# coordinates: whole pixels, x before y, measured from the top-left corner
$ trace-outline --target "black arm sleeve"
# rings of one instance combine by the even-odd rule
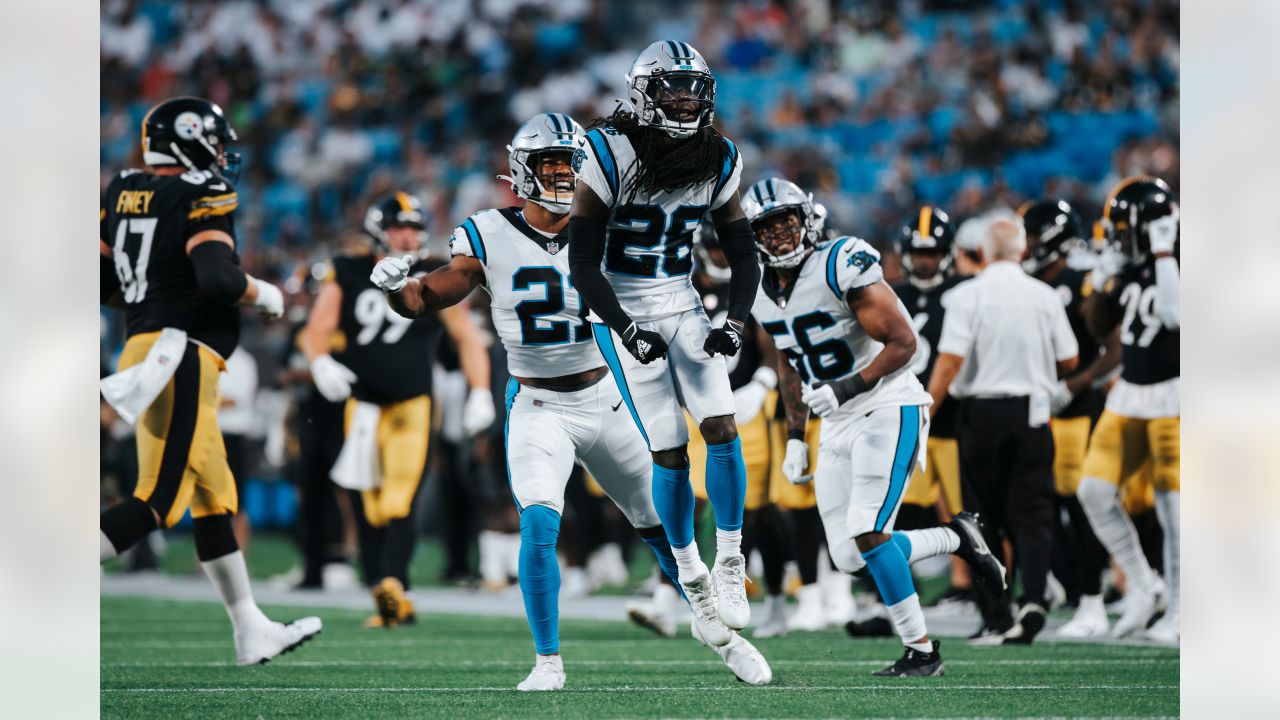
[[[189,254],[200,290],[215,299],[231,304],[238,302],[247,289],[248,278],[236,261],[233,250],[223,242],[209,241],[196,245]]]
[[[745,218],[740,218],[722,226],[717,226],[716,231],[731,269],[729,288],[728,315],[730,319],[746,323],[755,300],[760,283],[761,275],[755,240],[749,221]]]
[[[607,325],[621,336],[633,322],[621,306],[611,286],[600,269],[605,249],[605,225],[603,221],[577,217],[572,217],[569,222],[570,280],[588,307],[596,313]]]
[[[112,299],[119,293],[121,289],[115,268],[113,259],[100,254],[100,304],[111,304]]]

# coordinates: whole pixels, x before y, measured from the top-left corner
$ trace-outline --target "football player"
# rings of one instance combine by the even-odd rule
[[[1179,639],[1180,360],[1179,206],[1169,186],[1157,177],[1137,176],[1122,181],[1111,192],[1104,207],[1103,224],[1109,242],[1123,253],[1128,262],[1114,278],[1094,273],[1101,286],[1085,307],[1090,330],[1101,339],[1119,328],[1123,369],[1092,434],[1077,495],[1098,538],[1126,575],[1125,611],[1111,630],[1118,637],[1141,632],[1163,603],[1168,603],[1164,617],[1147,631],[1148,638],[1175,644]],[[1152,463],[1156,510],[1164,536],[1165,583],[1155,574],[1144,556],[1131,520],[1120,505],[1117,487],[1150,459]]]
[[[743,210],[759,230],[758,247],[767,270],[753,311],[787,361],[779,363],[780,391],[788,413],[788,441],[783,471],[797,479],[808,471],[808,448],[804,436],[810,409],[823,419],[814,484],[829,550],[838,569],[852,575],[870,571],[905,648],[903,658],[874,674],[884,676],[937,676],[944,670],[937,644],[929,639],[908,562],[947,553],[960,553],[981,582],[1004,588],[1004,568],[989,551],[975,516],[961,512],[948,526],[895,533],[892,526],[914,466],[924,463],[930,398],[910,370],[919,343],[908,312],[883,279],[877,250],[858,238],[843,236],[817,246],[811,197],[789,182],[772,178],[757,183],[744,195]]]
[[[232,183],[237,157],[226,150],[237,137],[218,105],[196,97],[179,97],[159,103],[146,114],[141,125],[145,170],[127,169],[112,180],[102,197],[100,212],[101,301],[125,309],[128,335],[116,375],[104,382],[104,394],[137,424],[138,481],[132,497],[100,514],[100,561],[116,557],[154,529],[173,527],[190,507],[196,551],[202,568],[217,588],[233,625],[237,664],[264,663],[319,634],[322,621],[312,616],[285,625],[269,620],[253,601],[248,571],[231,526],[239,503],[217,420],[219,375],[239,341],[239,306],[252,306],[271,319],[283,314],[283,294],[274,285],[246,274],[239,265],[233,216],[239,201]]]
[[[653,550],[665,574],[677,576],[676,562],[651,496],[651,472],[642,434],[621,413],[625,401],[593,339],[586,306],[568,276],[572,241],[566,234],[576,181],[570,162],[584,139],[581,127],[567,115],[543,112],[522,125],[508,147],[510,176],[501,176],[525,202],[523,207],[484,210],[466,219],[452,236],[450,264],[420,279],[409,278],[410,267],[395,257],[382,261],[374,270],[372,280],[387,292],[392,308],[410,318],[458,303],[480,285],[490,294],[493,322],[506,349],[511,378],[506,391],[508,476],[520,516],[521,537],[519,579],[536,653],[534,669],[516,688],[526,691],[561,690],[566,678],[559,646],[558,617],[559,571],[556,554],[566,484],[575,460],[584,466]],[[716,649],[738,678],[753,684],[768,684],[772,673],[761,655],[744,639],[737,635]]]
[[[352,498],[356,507],[360,556],[365,583],[370,586],[376,612],[364,625],[389,629],[416,621],[413,603],[406,596],[409,564],[417,542],[414,505],[426,466],[432,419],[432,368],[442,323],[457,347],[470,388],[465,405],[464,424],[471,435],[491,425],[496,415],[491,392],[488,353],[465,308],[457,307],[413,321],[390,311],[381,291],[368,277],[378,261],[389,254],[408,257],[415,272],[432,268],[423,258],[426,221],[418,200],[405,192],[397,192],[370,205],[363,224],[371,249],[336,257],[312,307],[301,342],[317,389],[330,402],[346,402],[344,451],[376,453],[380,478]],[[333,332],[340,330],[347,340],[342,363],[329,354]]]
[[[1107,561],[1106,551],[1097,540],[1076,497],[1091,428],[1101,412],[1105,397],[1102,382],[1120,363],[1120,347],[1115,333],[1105,352],[1088,331],[1081,306],[1092,291],[1089,271],[1073,266],[1075,258],[1090,253],[1082,221],[1067,201],[1049,198],[1026,202],[1017,212],[1028,237],[1023,270],[1057,290],[1061,297],[1079,347],[1080,369],[1060,382],[1051,402],[1054,415],[1050,424],[1055,449],[1054,460],[1055,488],[1061,511],[1065,511],[1070,523],[1059,527],[1057,545],[1069,554],[1071,577],[1074,593],[1079,596],[1077,611],[1073,619],[1057,631],[1058,637],[1091,637],[1107,633],[1108,621],[1101,593],[1101,574]]]
[[[741,533],[747,473],[734,416],[736,409],[725,360],[740,351],[760,274],[750,229],[737,197],[743,162],[734,144],[713,129],[715,81],[699,51],[681,41],[658,41],[639,54],[626,77],[628,103],[591,130],[572,163],[578,179],[570,220],[572,282],[600,322],[594,325],[597,342],[652,453],[654,501],[679,564],[679,581],[694,611],[694,634],[711,646],[725,646],[750,621]],[[691,282],[693,231],[709,214],[730,267],[726,323],[714,329]],[[717,552],[713,571],[708,571],[699,555],[693,532],[694,495],[690,484],[686,408],[707,444],[706,487],[715,515]]]

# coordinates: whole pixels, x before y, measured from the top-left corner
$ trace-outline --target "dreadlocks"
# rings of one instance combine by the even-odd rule
[[[636,158],[627,171],[639,165],[638,172],[624,174],[629,176],[625,190],[632,199],[641,190],[652,192],[669,191],[716,179],[721,171],[727,152],[727,143],[717,130],[710,126],[704,127],[688,139],[671,144],[660,130],[640,124],[634,113],[618,107],[610,116],[593,119],[588,128],[611,126],[626,136],[634,149]]]

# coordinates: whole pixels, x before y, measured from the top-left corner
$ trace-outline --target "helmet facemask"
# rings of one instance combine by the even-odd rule
[[[630,99],[640,124],[658,128],[673,139],[688,139],[704,127],[711,125],[714,115],[715,79],[707,73],[691,71],[662,72],[630,79]]]
[[[557,215],[563,215],[570,211],[576,186],[576,178],[571,165],[574,150],[567,149],[532,150],[513,150],[514,155],[522,170],[523,197]]]
[[[814,232],[812,220],[804,211],[801,206],[789,205],[774,210],[752,220],[751,225],[758,249],[766,266],[777,269],[796,268],[814,248],[813,236]]]

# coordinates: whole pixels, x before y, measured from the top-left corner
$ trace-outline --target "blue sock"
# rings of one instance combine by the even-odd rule
[[[913,578],[906,557],[903,553],[900,543],[895,542],[896,537],[862,554],[886,606],[891,607],[916,594]]]
[[[689,468],[669,469],[654,463],[652,471],[652,492],[655,508],[664,527],[671,547],[680,548],[688,547],[694,541],[694,512],[695,502],[692,488],[689,482]]]
[[[556,555],[556,549],[561,519],[558,513],[546,506],[530,505],[520,515],[521,545],[519,559],[519,581],[536,652],[544,655],[558,652],[558,594],[560,587],[560,575]]]
[[[912,549],[912,543],[908,536],[902,532],[895,532],[891,534],[889,542],[897,545],[902,555],[907,561],[909,567]]]
[[[679,582],[677,562],[662,526],[648,528],[638,528],[641,538],[651,549],[655,555],[660,568],[673,583],[678,592],[683,596],[683,589]]]
[[[746,487],[746,470],[739,437],[726,444],[707,444],[706,475],[706,486],[708,498],[714,510],[716,527],[723,530],[740,530],[742,526]]]

